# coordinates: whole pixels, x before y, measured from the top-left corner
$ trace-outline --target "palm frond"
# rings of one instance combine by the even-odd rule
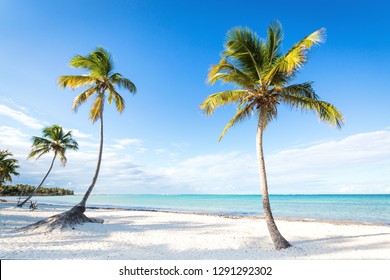
[[[113,69],[113,65],[114,65],[111,53],[107,50],[102,47],[98,47],[88,56],[94,59],[97,63],[97,67],[95,67],[94,72],[99,74],[100,75],[108,76]]]
[[[336,127],[341,128],[343,124],[343,117],[340,111],[333,105],[327,102],[310,98],[304,96],[292,94],[281,95],[281,100],[285,103],[289,105],[293,108],[298,108],[304,110],[314,111],[316,113],[320,120],[329,124]]]
[[[73,102],[72,109],[75,111],[77,111],[80,105],[81,105],[89,99],[93,94],[97,92],[97,88],[96,87],[93,87],[89,88],[85,91],[78,95],[76,97]]]
[[[7,150],[0,150],[0,160],[5,160],[6,156],[7,157],[13,156],[13,154]]]
[[[89,56],[76,55],[70,60],[69,65],[72,67],[76,68],[80,68],[86,70],[90,72],[93,72],[96,67],[98,67],[98,63],[96,60]]]
[[[207,97],[205,101],[200,105],[201,108],[206,114],[208,116],[212,114],[216,108],[230,103],[235,103],[240,102],[245,99],[246,95],[248,91],[246,90],[228,90],[226,91],[218,92]]]
[[[231,58],[233,60],[232,64],[236,64],[239,69],[251,76],[252,80],[259,81],[261,80],[261,73],[265,63],[264,63],[266,58],[265,53],[264,44],[262,40],[258,37],[256,33],[252,32],[249,28],[235,28],[227,32],[227,40],[225,44],[225,52],[223,53],[227,58]]]
[[[58,125],[53,125],[49,127],[45,127],[42,131],[42,133],[43,137],[47,137],[55,141],[60,140],[63,136],[63,128]]]
[[[90,120],[94,123],[95,122],[99,119],[104,108],[104,103],[105,95],[103,94],[98,94],[96,97],[96,98],[92,105],[90,110],[89,115]]]
[[[275,74],[279,72],[290,74],[299,68],[306,62],[307,52],[313,45],[318,44],[324,41],[325,35],[325,29],[321,28],[307,36],[299,42],[294,45],[286,54],[278,59],[273,66],[264,77],[264,78],[269,84]]]
[[[65,166],[67,162],[67,159],[65,155],[65,149],[63,149],[58,151],[57,150],[57,154],[60,158],[60,161],[62,166]]]
[[[0,185],[7,181],[12,182],[12,178],[11,175],[17,176],[21,175],[15,170],[20,167],[18,164],[18,160],[11,158],[14,155],[7,150],[0,150]]]
[[[256,81],[252,80],[251,76],[243,72],[233,65],[227,62],[226,58],[223,58],[219,64],[213,65],[210,68],[208,75],[208,83],[213,84],[219,80],[225,83],[232,83],[237,85],[241,87],[248,87],[254,84]]]
[[[252,115],[254,105],[255,104],[251,103],[245,106],[237,111],[235,115],[229,122],[225,127],[220,136],[218,141],[221,141],[228,129],[240,122],[244,121]]]
[[[79,88],[77,87],[82,87],[95,84],[97,79],[91,76],[60,76],[58,79],[58,83],[61,88],[65,88],[68,87],[72,89]]]
[[[37,160],[42,156],[50,152],[52,150],[49,147],[45,146],[37,146],[33,148],[28,156],[28,158],[31,158],[36,157],[36,161]]]
[[[319,99],[319,97],[315,92],[312,86],[312,82],[306,82],[299,84],[295,84],[280,88],[276,87],[274,88],[275,92],[277,92],[281,94],[296,95],[297,95],[317,100]]]
[[[112,84],[116,84],[120,88],[126,89],[130,91],[131,93],[135,94],[136,92],[136,88],[133,82],[132,82],[128,79],[123,77],[120,73],[114,73],[114,74],[110,76],[109,80]]]
[[[45,138],[41,137],[33,136],[35,137],[32,137],[33,144],[31,145],[36,146],[50,146],[51,142],[51,141]]]
[[[275,59],[281,56],[280,53],[280,49],[283,38],[283,30],[281,25],[279,21],[274,21],[268,28],[268,32],[267,30],[268,36],[265,44],[268,55],[268,61],[273,63],[274,59]]]
[[[111,84],[109,84],[109,92],[108,103],[111,104],[113,99],[114,101],[115,99],[115,104],[118,112],[122,113],[125,107],[125,102],[121,95],[119,94]]]
[[[72,137],[72,133],[73,132],[69,131],[61,138],[61,145],[65,148],[63,149],[69,150],[67,149],[73,150],[77,150],[79,149],[78,144]]]

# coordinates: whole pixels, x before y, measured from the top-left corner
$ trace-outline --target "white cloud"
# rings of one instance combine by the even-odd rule
[[[12,119],[30,128],[35,129],[41,129],[44,127],[44,123],[32,117],[21,111],[14,110],[9,107],[5,105],[0,104],[0,115],[3,115]]]
[[[114,140],[114,144],[108,145],[107,146],[108,149],[113,149],[122,150],[131,146],[137,146],[141,145],[142,141],[142,140],[134,138],[125,138],[123,139],[118,139]]]
[[[240,193],[254,192],[254,188],[258,189],[257,162],[254,156],[242,154],[238,152],[231,152],[226,154],[214,154],[198,156],[181,161],[172,166],[156,170],[156,173],[162,175],[164,179],[163,185],[172,186],[173,190],[182,193],[190,192],[207,193]]]
[[[19,129],[7,126],[0,126],[0,149],[8,149],[14,156],[18,157],[22,157],[26,158],[28,153],[31,146],[31,142],[30,137],[19,130]]]
[[[71,131],[72,133],[72,137],[73,135],[76,140],[78,139],[76,138],[81,138],[86,139],[84,138],[90,139],[94,137],[90,134],[88,134],[84,133],[77,129],[66,129],[64,128],[65,131]]]
[[[267,157],[267,167],[270,183],[278,187],[285,192],[291,187],[290,193],[295,191],[312,193],[315,192],[359,192],[363,193],[372,192],[386,192],[390,184],[385,182],[390,182],[390,130],[382,130],[366,133],[362,133],[351,136],[338,141],[333,141],[315,145],[305,148],[285,150]]]

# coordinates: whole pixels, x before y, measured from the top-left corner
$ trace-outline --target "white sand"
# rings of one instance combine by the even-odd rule
[[[277,220],[277,224],[282,234],[293,244],[292,248],[279,251],[274,250],[264,220],[252,218],[232,218],[217,216],[160,212],[113,210],[87,210],[86,215],[106,220],[103,224],[83,224],[74,229],[68,229],[61,231],[20,233],[13,230],[57,213],[64,212],[64,208],[42,206],[36,211],[11,207],[6,203],[0,203],[0,259],[98,259],[102,260],[137,259],[145,260],[156,259],[179,259],[183,260],[220,259],[330,259],[390,259],[390,226],[318,222]]]

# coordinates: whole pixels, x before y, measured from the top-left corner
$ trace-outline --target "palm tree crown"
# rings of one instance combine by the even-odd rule
[[[12,175],[17,176],[20,174],[15,170],[20,167],[19,166],[18,164],[18,160],[11,158],[14,155],[7,150],[0,150],[0,185],[1,185],[7,181],[12,182]]]
[[[43,155],[52,152],[54,152],[55,157],[59,156],[61,161],[61,165],[65,166],[67,159],[65,155],[67,150],[78,150],[78,144],[72,137],[71,131],[65,133],[62,127],[58,125],[52,125],[54,126],[44,128],[42,131],[42,137],[35,136],[32,138],[33,142],[32,148],[28,158],[36,157],[37,160]]]
[[[115,86],[126,89],[132,93],[136,93],[136,87],[129,79],[125,78],[119,73],[113,73],[113,62],[111,54],[106,50],[99,46],[95,51],[86,56],[76,55],[71,59],[69,64],[71,67],[80,68],[87,71],[88,75],[59,76],[59,86],[63,88],[70,87],[68,88],[75,89],[80,87],[91,86],[76,97],[74,100],[72,108],[76,110],[93,95],[96,94],[95,99],[92,105],[89,116],[91,121],[94,122],[100,118],[104,107],[105,98],[105,94],[108,90],[108,101],[109,105],[114,100],[118,112],[122,112],[125,106],[125,102],[121,95],[116,91]]]
[[[218,81],[234,84],[238,89],[227,90],[210,95],[200,106],[207,115],[211,115],[217,107],[232,103],[237,103],[238,107],[235,115],[227,125],[220,136],[219,141],[230,127],[249,117],[255,112],[262,115],[262,123],[264,127],[277,116],[277,108],[279,104],[283,103],[299,109],[315,111],[321,120],[341,128],[343,119],[341,114],[332,104],[319,100],[310,82],[295,84],[289,84],[307,60],[307,50],[324,40],[325,29],[320,29],[307,36],[291,48],[284,56],[280,50],[283,37],[282,27],[279,22],[274,22],[268,29],[268,35],[266,39],[262,39],[249,29],[235,28],[228,32],[224,50],[221,61],[209,69],[208,81],[212,84]]]

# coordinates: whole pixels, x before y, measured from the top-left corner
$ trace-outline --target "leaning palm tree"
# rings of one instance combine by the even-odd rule
[[[100,119],[100,142],[99,153],[96,170],[90,186],[78,206],[85,209],[86,202],[96,183],[98,176],[102,157],[103,145],[103,111],[107,93],[108,93],[108,103],[111,104],[114,100],[117,111],[121,113],[125,107],[125,102],[121,95],[116,91],[115,86],[126,89],[131,93],[136,93],[136,86],[128,79],[123,77],[121,74],[113,72],[114,66],[111,54],[105,49],[98,47],[93,52],[86,56],[77,55],[71,59],[70,66],[88,71],[88,75],[68,76],[59,76],[59,86],[63,88],[68,88],[75,89],[81,87],[90,86],[83,92],[76,97],[72,107],[75,111],[92,96],[96,97],[89,112],[89,118],[93,123]]]
[[[7,150],[0,150],[0,186],[1,186],[6,182],[12,182],[12,175],[17,176],[19,176],[19,173],[15,170],[20,167],[19,166],[18,164],[18,160],[11,158],[14,155]]]
[[[73,110],[77,111],[78,108],[93,96],[95,97],[88,115],[93,124],[100,119],[100,144],[97,165],[91,184],[87,190],[80,203],[75,206],[66,212],[53,216],[34,224],[28,226],[24,229],[36,228],[45,225],[51,228],[59,227],[62,228],[88,222],[102,222],[101,220],[87,217],[84,215],[86,202],[96,183],[99,174],[102,157],[103,147],[103,111],[106,98],[110,105],[114,100],[117,111],[121,113],[125,107],[125,103],[123,98],[117,91],[115,87],[126,89],[131,93],[136,93],[136,86],[128,79],[123,77],[121,74],[113,72],[114,66],[111,54],[103,48],[99,47],[86,56],[76,55],[70,61],[70,66],[88,71],[86,75],[59,76],[59,87],[74,89],[82,87],[89,87],[75,98],[73,104]]]
[[[217,107],[233,103],[237,104],[237,112],[223,130],[219,140],[223,137],[229,128],[253,115],[257,115],[257,125],[256,144],[264,215],[270,235],[276,249],[283,249],[292,245],[280,234],[273,217],[270,205],[263,149],[263,133],[268,124],[276,118],[279,104],[287,104],[292,108],[313,111],[318,115],[319,119],[337,127],[341,127],[343,120],[342,114],[331,104],[320,100],[312,86],[312,82],[307,82],[295,84],[291,82],[307,59],[307,51],[314,45],[323,41],[326,29],[320,29],[305,37],[284,54],[280,53],[283,36],[282,28],[279,22],[275,22],[268,27],[268,36],[264,39],[259,38],[257,34],[247,28],[234,28],[227,33],[227,38],[220,62],[209,69],[208,82],[214,84],[217,80],[235,85],[234,89],[218,92],[207,97],[201,105],[202,110],[209,116],[214,112]]]
[[[44,155],[53,152],[53,157],[49,168],[47,172],[39,184],[27,198],[22,202],[17,205],[17,206],[21,207],[33,197],[37,192],[43,184],[51,171],[53,167],[55,161],[58,156],[61,162],[61,166],[65,166],[67,161],[65,154],[67,150],[78,150],[78,144],[72,137],[72,131],[65,133],[62,127],[58,125],[53,125],[42,130],[42,137],[35,136],[32,138],[33,142],[32,148],[28,158],[36,157],[36,160],[40,158]]]

